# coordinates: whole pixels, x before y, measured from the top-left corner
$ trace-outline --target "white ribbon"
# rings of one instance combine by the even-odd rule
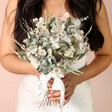
[[[61,106],[61,112],[62,112],[63,108],[64,101],[65,99],[64,100],[65,91],[65,87],[63,81],[58,77],[57,76],[54,80],[54,82],[52,86],[52,90],[60,90],[61,92],[60,104]]]
[[[40,80],[36,81],[36,84],[39,90],[48,90],[47,86],[47,82],[52,78],[54,78],[54,83],[53,82],[52,89],[53,90],[60,90],[61,93],[60,104],[61,105],[60,112],[62,112],[63,108],[64,101],[65,99],[64,100],[65,91],[65,87],[63,81],[60,79],[64,77],[65,76],[61,74],[60,78],[59,76],[55,77],[55,78],[51,75],[50,74],[46,75],[43,74],[43,72],[40,76]]]

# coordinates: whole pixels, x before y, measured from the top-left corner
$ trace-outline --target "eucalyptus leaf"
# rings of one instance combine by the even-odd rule
[[[47,27],[50,32],[51,27],[52,29],[51,25],[56,19],[56,17],[53,17]]]

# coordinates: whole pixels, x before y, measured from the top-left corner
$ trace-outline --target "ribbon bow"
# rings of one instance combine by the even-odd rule
[[[61,105],[60,112],[62,112],[63,108],[64,101],[65,99],[64,100],[65,91],[65,87],[63,81],[60,79],[64,77],[64,73],[62,76],[62,74],[57,76],[53,76],[52,74],[44,75],[43,72],[40,76],[40,80],[36,81],[36,84],[39,90],[48,90],[47,85],[48,81],[52,78],[54,78],[54,82],[52,86],[52,90],[60,90],[61,93],[60,104]]]

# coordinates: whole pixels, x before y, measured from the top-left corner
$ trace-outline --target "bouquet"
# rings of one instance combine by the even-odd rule
[[[52,88],[52,90],[60,90],[61,92],[61,98],[59,103],[61,104],[61,111],[62,111],[64,100],[65,88],[61,78],[63,78],[65,73],[70,72],[75,73],[73,74],[79,75],[83,74],[82,72],[76,69],[70,67],[71,64],[76,61],[80,59],[84,56],[85,56],[88,50],[88,40],[87,36],[91,30],[92,28],[91,26],[90,29],[84,36],[84,32],[85,31],[81,30],[82,24],[82,22],[87,20],[89,16],[82,18],[78,19],[74,17],[73,18],[69,17],[69,13],[67,12],[66,11],[65,15],[67,19],[62,19],[60,20],[55,16],[47,18],[46,14],[45,12],[45,17],[35,18],[31,20],[32,24],[34,27],[29,27],[26,21],[27,20],[22,19],[22,21],[20,21],[20,25],[22,29],[26,32],[27,36],[27,38],[23,40],[23,44],[19,43],[15,38],[14,40],[17,50],[18,51],[15,51],[10,47],[22,60],[26,60],[33,65],[38,72],[43,74],[40,76],[40,80],[41,81],[37,82],[39,88],[44,91],[44,97],[42,103],[39,105],[41,106],[45,104],[46,101],[48,105],[49,104],[51,103],[48,98],[47,100],[47,95],[49,94],[49,90],[47,88],[47,83],[50,78],[54,78],[54,82]],[[57,103],[56,100],[55,103]]]

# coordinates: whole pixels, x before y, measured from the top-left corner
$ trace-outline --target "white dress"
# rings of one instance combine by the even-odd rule
[[[39,80],[36,75],[26,74],[28,75],[24,75],[23,78],[20,83],[18,90],[16,105],[16,112],[59,112],[59,108],[53,105],[51,106],[46,106],[46,105],[39,108],[40,104],[42,100],[42,98],[39,94],[39,91],[35,83],[35,81]],[[63,112],[94,112],[93,98],[91,84],[89,80],[82,82],[81,84],[77,85],[71,98],[67,104],[63,106]],[[83,67],[87,64],[86,60],[86,56],[83,57],[83,58],[76,62],[71,65],[71,66],[77,68],[75,69],[79,69]]]

